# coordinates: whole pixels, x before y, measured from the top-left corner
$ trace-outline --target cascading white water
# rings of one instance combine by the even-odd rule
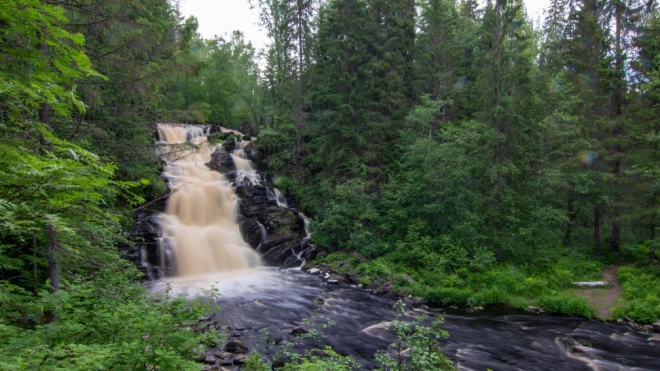
[[[177,276],[190,276],[244,269],[260,265],[258,254],[243,240],[237,221],[238,200],[229,182],[224,175],[208,168],[205,164],[211,160],[211,155],[216,148],[207,142],[206,134],[202,128],[192,126],[159,124],[158,129],[160,140],[168,145],[161,147],[160,155],[169,164],[165,166],[163,176],[169,179],[172,193],[168,201],[165,213],[161,215],[162,228],[161,257],[165,266],[173,260]],[[236,162],[237,167],[246,174],[257,173],[246,159],[247,163]],[[196,146],[185,145],[186,141]]]
[[[249,142],[245,141],[238,142],[235,138],[235,149],[233,152],[232,157],[236,166],[237,170],[237,176],[236,180],[239,182],[243,182],[247,183],[251,185],[256,185],[260,184],[261,179],[257,171],[253,166],[251,161],[248,159],[244,149]]]
[[[269,187],[267,190],[267,194],[270,199],[275,201],[279,207],[284,207],[289,208],[286,198],[280,190],[276,188],[272,188],[272,191]],[[298,212],[298,215],[303,219],[304,225],[305,235],[305,239],[308,240],[311,238],[310,221],[302,212]]]
[[[276,202],[279,207],[289,207],[285,197],[277,188],[273,188],[273,192],[274,198]]]

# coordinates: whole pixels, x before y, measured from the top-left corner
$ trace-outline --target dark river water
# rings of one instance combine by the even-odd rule
[[[365,370],[378,367],[373,357],[376,351],[387,349],[394,336],[383,327],[394,318],[393,299],[371,295],[358,288],[343,286],[326,285],[320,278],[299,272],[270,269],[261,269],[213,277],[177,279],[172,280],[174,292],[195,295],[214,284],[222,296],[218,300],[220,308],[212,319],[251,348],[271,356],[281,349],[286,340],[295,343],[293,349],[297,351],[330,345],[339,353],[352,356],[362,364]],[[612,324],[572,317],[541,316],[513,310],[490,310],[474,313],[467,313],[459,309],[445,312],[441,309],[422,308],[414,310],[410,307],[409,316],[443,314],[445,319],[444,328],[451,336],[442,342],[443,352],[463,370],[603,370],[660,370],[660,334],[651,334],[635,331],[624,324]],[[297,339],[290,333],[297,327],[317,330],[320,336],[316,339]],[[163,282],[154,284],[154,289],[159,289]]]

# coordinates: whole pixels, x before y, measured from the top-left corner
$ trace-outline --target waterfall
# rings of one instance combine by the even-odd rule
[[[257,254],[243,239],[237,221],[238,199],[235,195],[230,183],[223,174],[209,169],[205,164],[210,161],[215,147],[208,143],[205,131],[200,127],[181,125],[171,125],[159,124],[158,131],[160,140],[165,143],[158,152],[168,165],[164,167],[163,176],[170,180],[171,195],[167,203],[165,213],[161,216],[162,228],[162,238],[159,244],[162,263],[165,271],[180,276],[189,276],[243,269],[258,266],[260,262]],[[253,182],[259,178],[249,161],[239,155],[234,157],[239,174],[246,181]],[[172,272],[172,265],[176,272]]]
[[[251,185],[256,185],[260,184],[261,179],[256,169],[254,169],[252,162],[248,158],[244,150],[245,146],[250,142],[246,141],[237,142],[235,137],[235,151],[231,154],[237,169],[237,182],[243,182],[247,183]]]
[[[275,201],[279,207],[284,207],[289,208],[286,198],[280,190],[276,188],[272,188],[272,191],[269,187],[267,190],[267,195],[269,199]],[[310,220],[301,212],[296,213],[301,217],[304,223],[305,236],[305,240],[309,240],[311,236],[310,227]]]
[[[277,188],[273,188],[273,197],[279,207],[284,207],[288,208],[289,207],[285,197]]]
[[[304,226],[305,234],[306,235],[305,239],[308,240],[311,238],[310,224],[310,220],[301,212],[299,212],[298,215],[302,218],[304,222]]]

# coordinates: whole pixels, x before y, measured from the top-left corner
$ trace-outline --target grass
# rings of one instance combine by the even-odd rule
[[[531,269],[511,264],[495,264],[482,271],[461,268],[449,270],[443,267],[423,268],[412,268],[404,263],[398,263],[390,256],[380,257],[365,263],[345,253],[333,253],[315,262],[322,263],[339,272],[350,272],[358,275],[362,284],[384,279],[396,284],[394,293],[404,289],[407,294],[423,297],[429,303],[439,305],[455,305],[471,307],[493,305],[509,305],[516,308],[525,309],[531,305],[539,305],[550,313],[565,314],[590,318],[596,314],[587,299],[579,296],[571,283],[577,281],[592,281],[600,279],[603,265],[599,262],[573,256],[561,257],[553,264],[541,269]],[[415,279],[416,283],[411,283],[402,277],[403,272]]]

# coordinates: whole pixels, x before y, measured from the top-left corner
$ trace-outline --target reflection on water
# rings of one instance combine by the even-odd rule
[[[220,293],[220,310],[213,316],[221,325],[240,330],[241,339],[251,348],[259,348],[263,354],[272,355],[282,347],[280,338],[296,342],[294,350],[330,345],[340,353],[351,355],[360,361],[366,369],[378,367],[372,356],[378,349],[386,349],[393,339],[391,334],[383,328],[394,316],[391,299],[367,294],[361,289],[342,286],[327,286],[317,277],[294,271],[261,268],[243,271],[239,274],[170,278],[173,294],[197,295],[214,285]],[[627,326],[569,317],[540,317],[512,310],[487,311],[471,314],[456,310],[445,314],[444,329],[450,333],[450,338],[442,341],[443,351],[464,370],[589,370],[660,370],[660,335],[632,331]],[[325,337],[321,342],[310,340],[295,340],[290,333],[293,328],[304,324],[303,319],[311,320]],[[152,290],[163,290],[164,282],[152,283]],[[439,310],[427,309],[425,313],[435,315]],[[326,330],[322,325],[333,321],[334,325]],[[264,333],[272,343],[264,343]],[[423,312],[418,309],[410,314]]]

